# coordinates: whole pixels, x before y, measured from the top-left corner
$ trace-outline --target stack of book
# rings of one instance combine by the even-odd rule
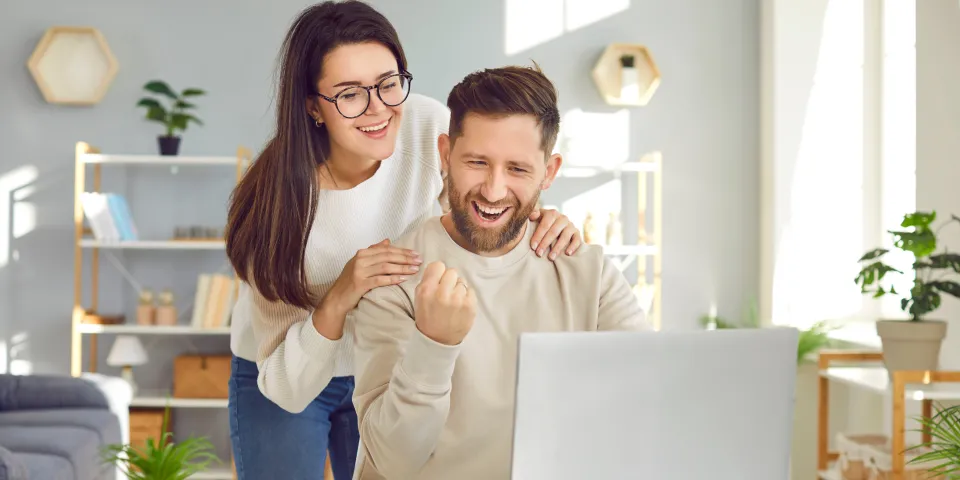
[[[93,235],[97,240],[105,242],[134,241],[138,239],[137,229],[131,215],[129,206],[124,196],[115,193],[103,192],[83,192],[80,199],[83,211]]]
[[[191,324],[194,328],[220,328],[229,326],[233,307],[236,297],[238,282],[230,276],[218,273],[201,273],[198,278],[196,293]]]

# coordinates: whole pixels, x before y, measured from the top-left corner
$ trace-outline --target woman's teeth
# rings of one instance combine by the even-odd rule
[[[364,132],[373,132],[381,130],[386,127],[389,123],[389,119],[379,124],[373,125],[372,126],[358,127],[358,129]]]

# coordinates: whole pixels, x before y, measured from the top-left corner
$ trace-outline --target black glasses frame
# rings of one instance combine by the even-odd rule
[[[317,92],[317,96],[335,105],[338,112],[345,118],[350,119],[357,118],[365,113],[369,107],[371,96],[371,90],[376,90],[377,97],[386,105],[392,107],[400,105],[408,98],[413,77],[409,72],[401,72],[386,77],[379,81],[376,85],[370,86],[365,86],[361,85],[348,87],[338,93],[332,97],[327,96]],[[354,116],[347,116],[341,111],[337,100],[346,92],[354,88],[360,88],[366,90],[367,94],[367,104],[360,113]],[[380,86],[385,82],[395,77],[402,77],[406,79],[408,83],[408,89],[402,100],[394,104],[386,103],[380,93]]]

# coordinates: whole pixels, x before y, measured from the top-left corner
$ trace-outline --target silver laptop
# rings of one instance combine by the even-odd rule
[[[520,337],[512,463],[512,480],[655,479],[686,480],[788,480],[793,417],[798,331],[792,328],[755,329],[676,332],[529,333]]]

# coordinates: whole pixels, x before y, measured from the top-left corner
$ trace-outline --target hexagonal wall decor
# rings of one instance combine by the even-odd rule
[[[648,103],[659,86],[661,79],[660,72],[646,46],[634,44],[615,43],[608,46],[598,60],[592,72],[592,78],[605,102],[610,105],[627,106],[643,106]]]
[[[28,67],[45,100],[50,103],[72,105],[92,105],[98,103],[106,93],[118,70],[118,64],[103,36],[95,27],[82,27],[59,26],[48,29],[37,45],[28,62]]]

